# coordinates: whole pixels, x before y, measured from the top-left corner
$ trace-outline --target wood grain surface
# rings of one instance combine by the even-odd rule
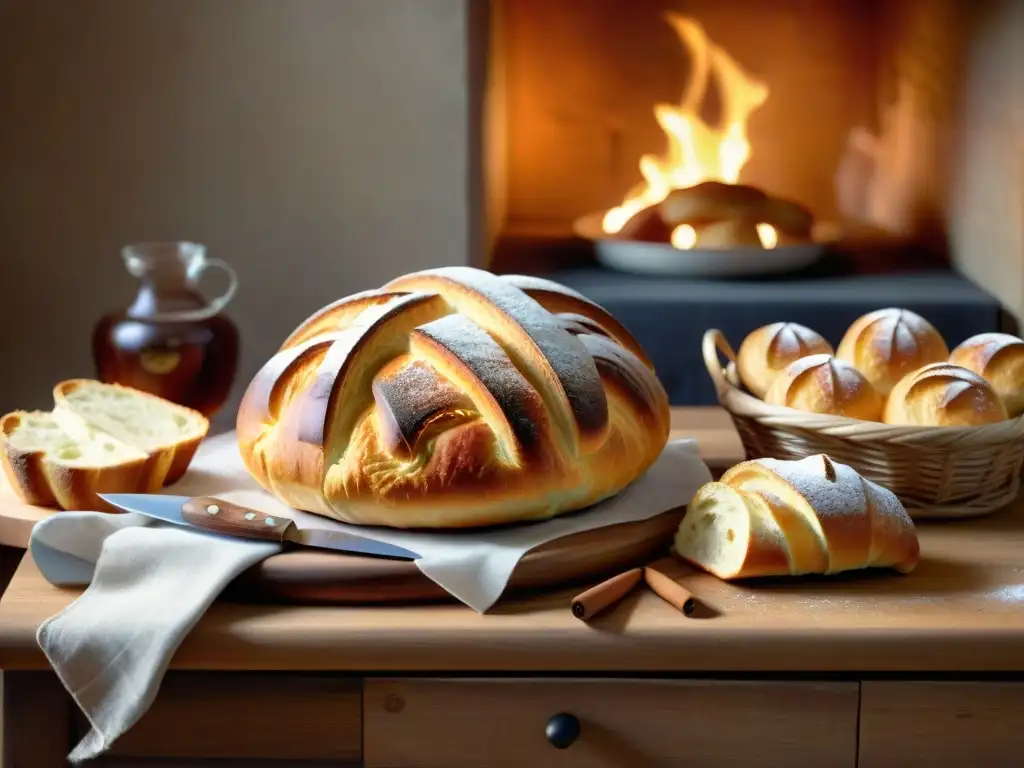
[[[272,606],[217,602],[197,625],[171,661],[174,669],[396,671],[661,672],[885,671],[1024,672],[1024,500],[984,519],[918,524],[923,559],[914,573],[903,576],[885,570],[730,584],[670,561],[661,566],[712,610],[708,618],[686,618],[643,586],[587,624],[571,616],[571,598],[580,591],[576,586],[525,599],[503,600],[484,617],[459,604],[360,607]],[[9,669],[47,669],[47,664],[34,639],[38,625],[76,599],[78,591],[57,589],[44,580],[30,557],[25,557],[0,604],[0,666]],[[719,446],[727,444],[730,434],[718,426]]]
[[[229,586],[225,598],[238,601],[271,601],[295,604],[327,604],[344,605],[427,602],[453,599],[446,591],[424,575],[412,561],[336,554],[325,550],[305,548],[263,560],[244,573]],[[577,533],[544,544],[526,553],[518,563],[506,589],[506,594],[517,594],[567,585],[578,585],[592,579],[605,578],[627,569],[645,564],[668,553],[672,538],[685,511],[682,507],[646,520],[620,524]]]
[[[587,624],[571,616],[571,600],[579,589],[564,589],[525,599],[503,600],[484,616],[458,604],[356,607],[246,605],[220,601],[213,606],[187,637],[172,661],[173,669],[407,671],[656,672],[663,674],[700,671],[733,672],[843,671],[1024,672],[1024,501],[1019,500],[1006,510],[978,520],[919,524],[922,560],[915,572],[902,576],[886,570],[858,571],[831,577],[788,578],[733,585],[673,562],[661,566],[715,612],[707,618],[687,618],[643,586]],[[65,608],[79,593],[50,586],[27,555],[0,603],[0,667],[7,669],[45,669],[47,663],[34,640],[40,622]]]
[[[157,698],[139,721],[110,747],[107,755],[121,757],[179,758],[349,761],[358,762],[362,749],[362,686],[359,680],[335,676],[305,675],[178,673],[163,678]],[[86,735],[89,726],[83,715],[76,710],[74,720],[76,739]]]
[[[861,703],[858,768],[880,768],[915,765],[931,768],[960,768],[964,766],[1005,766],[1020,765],[1024,746],[1024,733],[1020,728],[1021,714],[1024,710],[1024,683],[987,681],[894,681],[868,680],[861,683]]]
[[[414,678],[410,679],[368,679],[364,686],[364,765],[368,768],[431,768],[438,765],[448,768],[520,768],[571,768],[589,766],[785,766],[789,768],[852,768],[856,765],[858,690],[857,682],[717,681]],[[545,736],[547,720],[560,712],[574,716],[580,724],[579,736],[564,750],[554,749]]]

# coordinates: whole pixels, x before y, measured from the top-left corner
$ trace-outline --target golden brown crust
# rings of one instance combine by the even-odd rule
[[[789,550],[785,537],[763,498],[755,493],[739,490],[720,482],[710,482],[700,487],[687,506],[687,510],[674,539],[673,554],[724,579],[789,575],[791,571]],[[705,548],[709,543],[717,552]]]
[[[788,366],[775,380],[764,399],[766,403],[784,406],[807,412],[828,414],[869,421],[881,421],[883,400],[867,379],[850,365],[827,354],[817,354],[801,358]]]
[[[560,315],[571,314],[585,318],[589,323],[599,327],[609,336],[631,352],[647,366],[653,369],[653,365],[641,346],[626,327],[601,306],[575,291],[553,281],[533,276],[519,275],[503,275],[502,279],[521,290],[528,296],[535,300],[551,313]]]
[[[799,559],[792,533],[798,529],[802,535],[810,530],[826,558],[826,567],[794,568],[793,573],[835,573],[869,567],[890,567],[905,573],[912,571],[919,561],[919,546],[915,526],[902,504],[892,492],[862,477],[852,468],[820,454],[797,461],[784,461],[766,458],[747,461],[735,466],[722,475],[720,481],[740,490],[752,491],[773,500],[773,512],[793,551],[794,561]],[[789,517],[779,517],[779,510],[786,510]],[[808,554],[813,554],[813,547],[807,546]]]
[[[833,354],[833,347],[817,332],[800,324],[787,322],[775,322],[757,329],[746,336],[740,346],[737,356],[737,369],[743,383],[750,392],[763,399],[777,376],[789,365],[799,359],[814,354]]]
[[[753,462],[741,462],[728,470],[720,477],[721,482],[737,490],[756,494],[762,498],[770,510],[773,517],[786,537],[789,550],[789,573],[795,575],[814,573],[824,573],[828,567],[829,557],[825,545],[805,515],[779,496],[780,488],[766,481],[761,465]]]
[[[0,440],[3,450],[2,456],[4,469],[12,489],[26,503],[38,506],[57,506],[53,489],[50,485],[42,465],[43,452],[21,450],[12,445],[6,438],[19,427],[23,417],[31,414],[19,411],[6,414],[0,420]]]
[[[31,414],[18,410],[0,417],[0,459],[12,489],[19,498],[27,504],[69,510],[119,512],[97,495],[103,493],[142,492],[153,484],[156,465],[142,457],[103,467],[71,467],[51,461],[44,451],[30,451],[17,448],[6,438],[20,427],[22,419]]]
[[[1002,400],[990,384],[977,374],[963,367],[944,362],[930,364],[910,373],[894,387],[886,404],[883,421],[890,424],[909,426],[964,427],[995,423],[1007,419],[1008,415]]]
[[[992,332],[979,334],[966,339],[951,352],[948,362],[964,367],[985,378],[1002,398],[1008,414],[1012,418],[1024,413],[1024,340],[1009,334]]]
[[[351,522],[402,527],[462,527],[541,519],[591,504],[617,492],[653,464],[667,440],[669,425],[668,399],[647,361],[631,351],[636,342],[604,310],[549,281],[502,278],[471,268],[445,268],[405,276],[386,285],[370,316],[350,311],[350,301],[335,302],[331,312],[314,313],[315,335],[300,327],[253,379],[238,411],[237,430],[240,452],[251,474],[266,488],[291,506]],[[433,309],[411,322],[395,322],[412,299]],[[576,317],[559,317],[544,306],[559,310]],[[328,314],[339,320],[336,325],[323,319]]]
[[[205,436],[197,437],[174,445],[173,455],[163,483],[164,486],[172,484],[181,479],[190,465]]]
[[[429,427],[448,416],[472,408],[472,401],[458,388],[423,360],[409,360],[403,357],[397,359],[375,378],[372,387],[378,418],[378,427],[385,450],[396,457],[411,459],[420,447],[420,440],[430,432]]]
[[[949,355],[948,347],[939,332],[924,318],[909,310],[897,308],[884,308],[863,315],[852,324],[842,339],[836,353],[837,358],[848,363],[861,372],[868,379],[883,398],[887,397],[897,382],[907,374],[925,365],[946,360]]]
[[[751,517],[751,534],[746,555],[741,569],[737,575],[742,574],[742,578],[753,578],[786,575],[791,573],[791,556],[787,543],[768,535],[764,527],[756,525],[756,518]],[[768,515],[774,520],[769,502],[758,494],[739,492],[744,496],[747,506],[753,508],[762,505]],[[750,514],[754,514],[752,508]]]
[[[202,428],[201,432],[188,439],[179,439],[171,440],[162,445],[148,450],[149,457],[142,471],[139,482],[139,492],[153,493],[168,485],[178,481],[186,472],[196,452],[208,433],[210,425],[209,420],[199,411],[167,400],[156,395],[114,383],[104,383],[105,387],[129,391],[135,396],[156,401],[163,407],[176,409],[191,416]],[[56,406],[60,406],[66,402],[68,396],[79,388],[95,384],[93,380],[79,378],[59,382],[53,389],[53,395]],[[127,492],[116,488],[108,492]]]

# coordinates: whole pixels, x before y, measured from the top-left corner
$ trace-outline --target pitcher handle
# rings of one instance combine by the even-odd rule
[[[226,273],[229,283],[227,289],[219,296],[211,301],[205,311],[209,317],[218,314],[233,298],[237,290],[239,282],[236,271],[226,262],[220,259],[203,259],[196,271],[196,279],[200,278],[205,271],[211,268],[217,268]]]
[[[203,258],[188,269],[187,275],[190,280],[198,282],[206,271],[211,268],[218,269],[226,273],[229,281],[227,289],[219,296],[209,302],[207,306],[201,309],[176,312],[150,317],[155,320],[182,321],[195,321],[207,319],[216,315],[231,301],[237,290],[239,282],[237,274],[231,266],[222,260],[214,258]]]

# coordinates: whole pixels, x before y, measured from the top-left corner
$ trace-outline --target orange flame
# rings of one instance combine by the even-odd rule
[[[691,74],[679,105],[657,104],[654,109],[657,121],[667,136],[668,146],[666,156],[643,155],[638,163],[644,181],[628,192],[622,203],[606,212],[602,221],[603,230],[609,234],[617,233],[633,215],[650,206],[658,204],[674,189],[685,188],[710,180],[735,184],[752,151],[745,128],[749,115],[766,101],[769,91],[767,86],[749,75],[721,48],[710,41],[700,24],[692,19],[670,12],[665,16],[693,57]],[[722,117],[720,126],[709,126],[698,114],[706,91],[712,69],[720,90]],[[691,249],[697,243],[697,231],[685,223],[672,232],[672,243],[676,248]],[[777,233],[769,224],[758,224],[758,232],[763,246],[771,249],[777,242]]]

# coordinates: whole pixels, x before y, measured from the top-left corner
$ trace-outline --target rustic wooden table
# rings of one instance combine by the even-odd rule
[[[718,614],[710,618],[686,618],[648,591],[640,590],[587,625],[570,616],[571,589],[501,604],[483,617],[459,605],[347,608],[216,604],[182,644],[153,708],[109,753],[121,765],[204,765],[203,760],[237,759],[240,765],[496,766],[603,766],[690,765],[781,766],[1009,765],[1018,763],[1024,740],[1018,726],[1024,705],[1024,512],[1024,500],[981,520],[921,524],[922,563],[914,573],[860,572],[827,579],[781,580],[753,585],[731,585],[679,565],[673,574]],[[4,668],[5,766],[58,766],[86,727],[34,643],[39,622],[68,605],[78,593],[49,586],[26,556],[0,603],[0,668]],[[721,412],[679,410],[677,422],[698,436],[711,465],[739,461],[738,441]],[[579,727],[579,736],[568,750],[552,746]]]

